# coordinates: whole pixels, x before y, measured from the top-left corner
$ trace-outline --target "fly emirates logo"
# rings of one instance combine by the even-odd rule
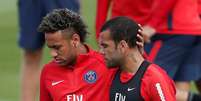
[[[73,94],[72,95],[68,95],[66,96],[67,100],[68,101],[83,101],[83,94],[79,95]]]

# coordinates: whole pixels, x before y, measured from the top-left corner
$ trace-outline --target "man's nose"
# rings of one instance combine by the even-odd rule
[[[101,48],[100,47],[99,51],[103,56],[105,53],[103,49]]]
[[[52,57],[55,57],[59,54],[55,51],[57,50],[51,50],[50,54],[51,54]]]

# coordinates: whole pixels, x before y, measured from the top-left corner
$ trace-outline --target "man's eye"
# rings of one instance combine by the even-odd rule
[[[101,44],[99,45],[103,48],[107,48],[109,46],[106,44]]]
[[[102,45],[103,48],[107,48],[109,46],[105,45]]]
[[[61,49],[60,48],[60,46],[54,46],[53,48],[57,50]]]

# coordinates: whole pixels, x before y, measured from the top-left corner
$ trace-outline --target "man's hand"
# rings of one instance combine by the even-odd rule
[[[143,31],[142,29],[142,35],[143,33],[144,40],[146,43],[150,43],[151,40],[150,39],[155,33],[156,31],[153,27],[146,25],[142,27]]]
[[[139,50],[141,54],[144,54],[144,40],[142,32],[142,28],[138,30],[137,39],[136,43]],[[140,24],[139,26],[141,27]]]

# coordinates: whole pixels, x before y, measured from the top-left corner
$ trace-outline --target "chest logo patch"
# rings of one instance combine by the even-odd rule
[[[85,75],[84,73],[84,80],[88,83],[95,83],[97,79],[97,73],[96,72],[91,70],[92,71],[88,71]]]

